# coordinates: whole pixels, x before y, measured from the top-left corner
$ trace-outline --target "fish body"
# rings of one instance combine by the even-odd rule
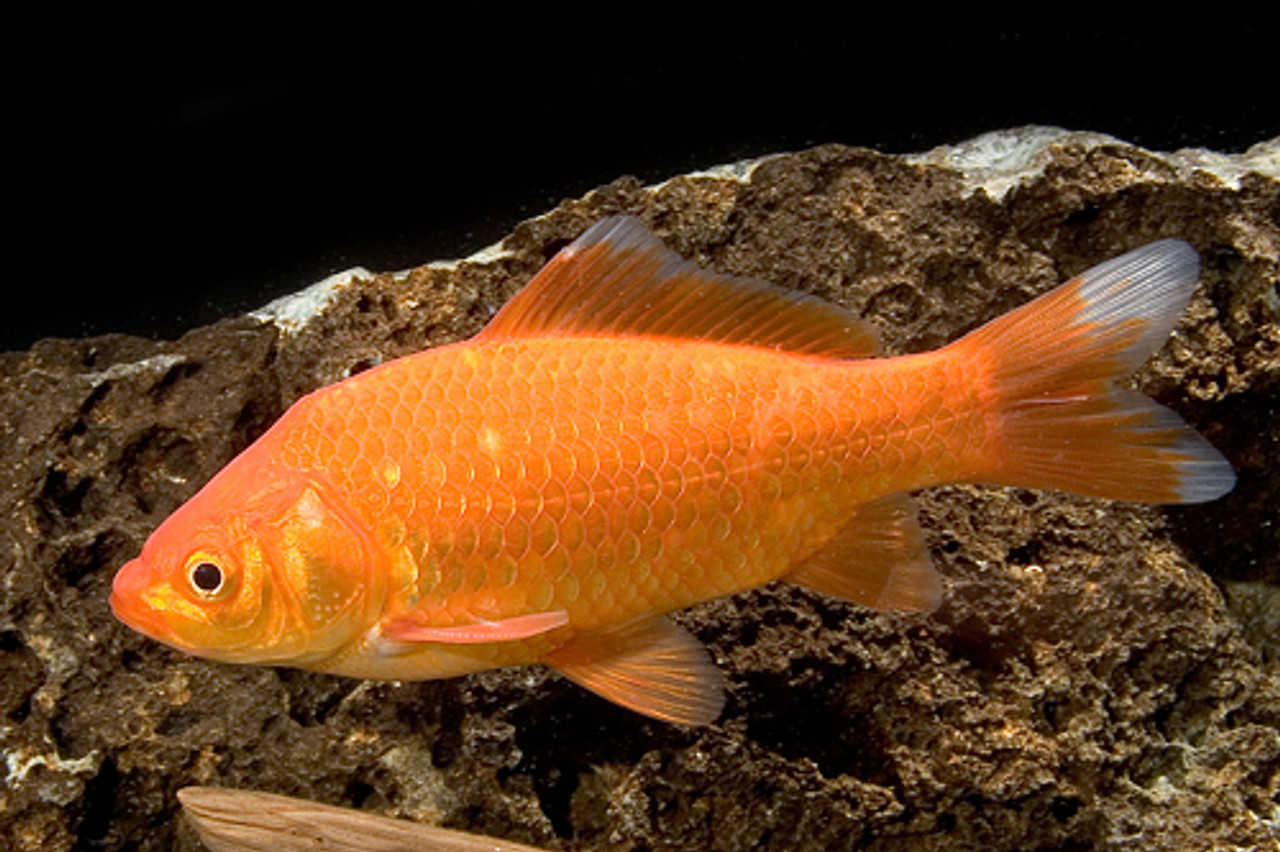
[[[1164,240],[1103,265],[941,350],[879,359],[874,331],[834,305],[755,282],[712,275],[678,259],[635,219],[617,217],[598,223],[558,256],[475,338],[393,361],[308,395],[162,525],[114,582],[112,605],[123,622],[183,650],[223,660],[293,665],[357,677],[406,680],[446,677],[502,666],[542,661],[617,703],[665,720],[705,724],[721,711],[723,683],[699,644],[664,613],[783,578],[879,609],[931,611],[942,594],[906,492],[947,482],[989,482],[1053,488],[1148,502],[1197,502],[1224,494],[1235,481],[1228,463],[1169,411],[1115,384],[1165,339],[1195,283],[1199,259],[1187,244]]]

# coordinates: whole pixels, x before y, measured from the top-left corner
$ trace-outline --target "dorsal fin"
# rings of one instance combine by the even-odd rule
[[[596,223],[552,259],[492,320],[476,338],[489,340],[541,336],[645,336],[703,340],[741,344],[837,358],[861,358],[879,353],[879,343],[875,328],[836,305],[801,292],[784,290],[752,279],[719,275],[700,269],[665,247],[637,217],[616,215]]]

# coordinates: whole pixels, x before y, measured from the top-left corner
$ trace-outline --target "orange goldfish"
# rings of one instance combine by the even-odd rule
[[[937,351],[878,359],[876,333],[845,310],[808,295],[703,271],[665,248],[636,218],[614,217],[598,222],[554,258],[475,338],[389,362],[306,396],[153,532],[142,551],[115,576],[110,605],[126,625],[181,650],[218,660],[289,665],[362,678],[409,680],[454,676],[494,667],[541,662],[604,697],[652,717],[689,724],[709,724],[723,709],[723,682],[704,648],[666,613],[782,578],[869,607],[924,612],[936,609],[942,592],[907,491],[945,483],[984,481],[1160,504],[1214,500],[1234,487],[1233,468],[1172,412],[1117,384],[1166,339],[1198,279],[1198,255],[1187,243],[1165,239],[1106,262]]]

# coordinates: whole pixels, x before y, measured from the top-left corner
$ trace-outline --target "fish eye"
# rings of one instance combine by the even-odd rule
[[[191,585],[198,595],[208,598],[217,595],[224,585],[224,575],[222,569],[215,563],[205,558],[194,560],[188,570],[188,577]]]

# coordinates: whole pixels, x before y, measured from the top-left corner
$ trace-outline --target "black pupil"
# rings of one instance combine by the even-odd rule
[[[217,590],[222,582],[222,573],[218,566],[205,562],[197,565],[192,573],[192,579],[195,586],[205,592],[212,592]]]

